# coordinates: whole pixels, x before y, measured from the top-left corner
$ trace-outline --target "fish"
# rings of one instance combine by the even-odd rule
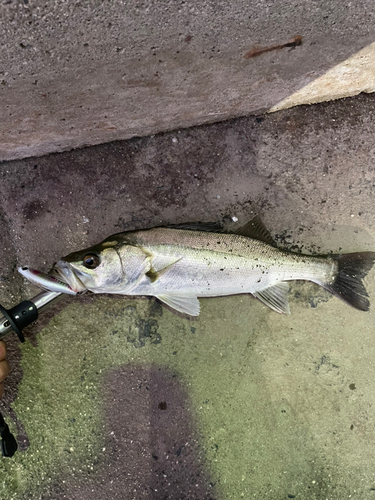
[[[68,284],[57,277],[56,276],[52,276],[41,271],[31,268],[27,266],[23,266],[18,268],[18,272],[26,278],[32,283],[37,286],[45,290],[55,292],[65,293],[71,295],[75,295],[77,294]]]
[[[71,289],[77,293],[88,291],[95,293],[119,294],[129,296],[154,296],[174,310],[193,316],[198,316],[200,311],[199,298],[225,296],[239,294],[251,294],[274,311],[286,314],[290,313],[288,298],[289,280],[306,280],[316,283],[355,308],[364,311],[369,310],[370,303],[363,279],[372,267],[375,259],[375,252],[361,252],[335,255],[313,256],[289,252],[278,248],[258,215],[238,230],[231,233],[223,231],[219,224],[185,224],[124,232],[110,236],[100,243],[84,250],[72,253],[55,263],[50,273],[69,285]]]

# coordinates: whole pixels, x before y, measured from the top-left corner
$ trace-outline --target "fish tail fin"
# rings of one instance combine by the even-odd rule
[[[332,256],[338,265],[338,270],[333,282],[329,284],[322,284],[323,287],[342,300],[355,308],[364,311],[368,311],[370,306],[368,298],[368,294],[362,280],[373,266],[375,258],[375,252],[360,252],[354,253],[335,255]]]

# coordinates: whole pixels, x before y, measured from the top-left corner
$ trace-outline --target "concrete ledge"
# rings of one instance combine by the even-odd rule
[[[3,5],[0,26],[2,30],[0,80],[0,161],[28,157],[139,136],[261,112],[269,109],[373,41],[375,5],[369,0],[356,4],[346,5],[332,1],[313,2],[293,0],[286,3],[279,0],[267,3],[219,0],[215,2],[182,1],[144,2],[140,4],[134,0],[119,2],[71,1],[67,3],[24,0],[23,4],[8,2]],[[287,43],[296,36],[302,36],[303,44],[294,46]]]
[[[308,104],[312,104],[356,95],[363,92],[367,93],[371,93],[375,91],[375,44],[374,42],[349,58],[331,69],[325,74],[304,87],[272,108],[270,112],[278,111],[282,109],[286,109],[297,105]]]

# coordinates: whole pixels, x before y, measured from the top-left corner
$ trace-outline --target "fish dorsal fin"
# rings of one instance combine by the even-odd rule
[[[287,282],[280,282],[260,292],[253,293],[254,296],[262,302],[273,310],[279,313],[290,314],[290,311],[288,301],[288,294],[289,286]]]
[[[171,225],[167,225],[163,227],[175,229],[179,229],[195,231],[212,232],[222,232],[223,227],[220,223],[216,222],[185,222],[187,223],[182,223]]]
[[[276,247],[275,242],[269,232],[263,224],[259,215],[257,215],[247,223],[245,225],[234,231],[224,229],[222,225],[218,222],[190,222],[163,226],[172,229],[179,229],[195,231],[211,232],[236,234],[248,237],[262,241],[272,246]]]
[[[241,235],[262,241],[273,246],[277,246],[276,245],[271,235],[264,225],[259,215],[257,215],[243,226],[235,231],[235,234]]]
[[[157,295],[157,298],[172,308],[180,312],[185,313],[191,316],[198,316],[200,311],[200,305],[199,301],[197,297],[192,295],[165,294]]]

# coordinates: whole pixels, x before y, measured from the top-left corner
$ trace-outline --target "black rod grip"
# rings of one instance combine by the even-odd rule
[[[23,337],[22,329],[30,324],[35,321],[38,317],[38,310],[36,306],[33,302],[29,301],[24,301],[9,310],[0,305],[0,313],[2,313],[9,322],[21,342],[25,342],[24,335]]]

